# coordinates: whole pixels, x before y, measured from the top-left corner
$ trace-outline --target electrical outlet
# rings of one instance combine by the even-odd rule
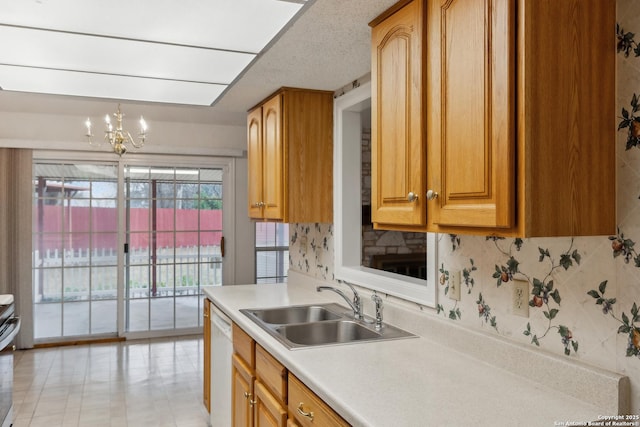
[[[529,285],[528,281],[522,280],[514,280],[512,290],[512,311],[514,315],[525,317],[529,317],[529,305],[528,301],[529,291]]]
[[[449,282],[449,287],[448,294],[449,298],[453,300],[460,301],[461,297],[461,273],[458,269],[458,271],[454,271],[450,273]]]

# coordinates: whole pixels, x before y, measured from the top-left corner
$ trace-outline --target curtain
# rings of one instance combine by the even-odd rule
[[[19,348],[27,348],[33,346],[32,293],[32,196],[33,191],[32,176],[32,149],[0,148],[0,294],[14,294],[17,315],[22,318],[21,330],[16,343]]]

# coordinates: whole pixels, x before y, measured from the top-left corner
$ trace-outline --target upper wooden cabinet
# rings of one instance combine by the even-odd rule
[[[412,1],[382,19],[372,23],[372,108],[371,155],[372,173],[371,214],[373,223],[380,223],[424,227],[426,219],[425,199],[426,187],[426,157],[424,115],[425,111],[425,94],[423,80],[425,75],[423,18],[424,13],[422,1]]]
[[[333,217],[333,150],[332,146],[333,128],[333,92],[283,88],[249,112],[247,121],[248,135],[248,180],[249,214],[250,218],[287,222],[331,222]]]
[[[459,0],[403,0],[373,22],[373,35],[372,100],[372,150],[390,165],[372,161],[372,194],[372,217],[377,228],[527,237],[540,236],[597,235],[615,233],[615,129],[610,119],[615,116],[615,3],[598,0],[503,0],[481,1]],[[409,59],[398,53],[385,55],[380,41],[392,40],[405,26],[425,33],[419,52]],[[399,90],[401,105],[383,105],[389,86],[419,88],[421,107],[416,109],[416,101]],[[417,221],[400,214],[383,215],[391,194],[399,204],[413,205],[426,219]],[[426,183],[413,202],[400,201],[401,189],[412,191],[407,184],[409,174]],[[418,173],[405,163],[422,150],[424,164]],[[382,108],[396,113],[396,121],[386,121]],[[416,62],[425,66],[421,72],[413,72]],[[426,201],[427,193],[438,196]]]

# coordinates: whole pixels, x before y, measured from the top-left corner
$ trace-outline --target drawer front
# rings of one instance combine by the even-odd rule
[[[283,403],[287,403],[287,369],[281,364],[263,348],[259,345],[256,345],[256,374],[263,384],[269,389],[271,393]]]
[[[326,426],[350,426],[344,420],[294,376],[289,373],[289,396],[288,407],[290,415],[303,427]]]
[[[252,369],[255,369],[255,342],[250,336],[234,323],[232,327],[233,340],[233,344],[234,352],[238,354]]]

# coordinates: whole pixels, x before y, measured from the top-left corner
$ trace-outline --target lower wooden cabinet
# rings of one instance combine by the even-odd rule
[[[232,359],[232,422],[234,427],[249,427],[253,426],[253,408],[255,403],[254,396],[254,387],[255,375],[251,367],[247,365],[245,361],[237,354],[233,354]]]
[[[257,381],[255,385],[255,401],[254,405],[255,409],[254,417],[255,415],[254,424],[255,427],[286,427],[287,419],[287,410],[277,398],[273,396],[262,382]]]
[[[326,426],[349,426],[349,424],[345,421],[323,401],[305,385],[293,375],[289,372],[288,382],[289,396],[288,407],[290,416],[296,420],[301,427]]]
[[[276,359],[234,323],[233,328],[234,353],[232,357],[232,427],[335,427],[350,426],[340,416],[292,374]]]

